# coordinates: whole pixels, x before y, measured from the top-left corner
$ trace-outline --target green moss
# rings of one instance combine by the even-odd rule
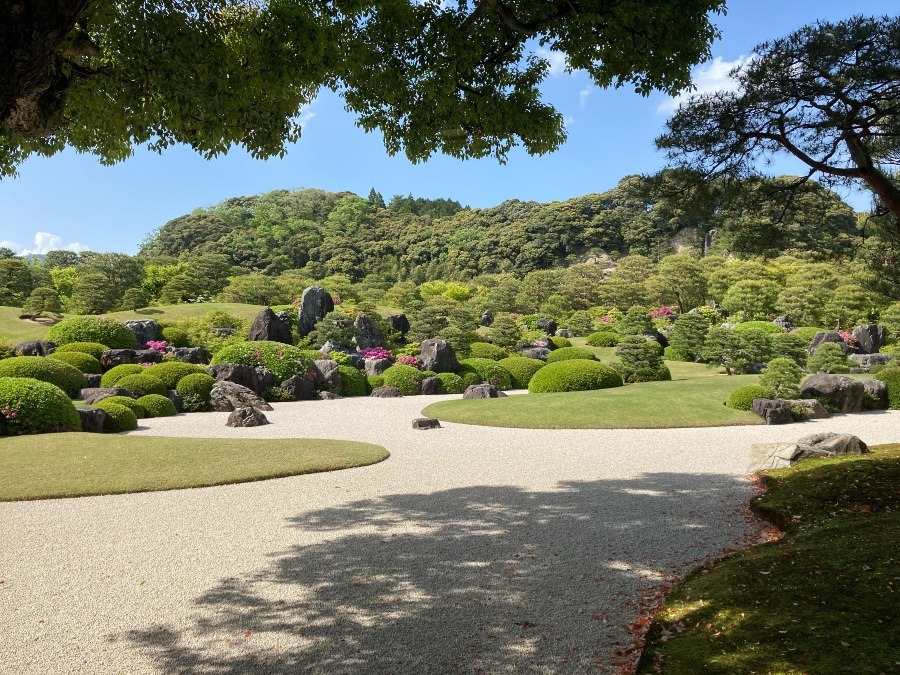
[[[0,377],[31,378],[47,382],[56,386],[71,398],[75,398],[82,388],[86,388],[88,383],[83,373],[73,366],[58,360],[35,356],[19,356],[0,360]]]
[[[424,378],[423,374],[415,367],[402,364],[395,364],[385,370],[382,376],[385,386],[394,386],[405,396],[421,394],[421,383]]]
[[[512,374],[497,362],[489,359],[471,358],[459,362],[463,365],[468,366],[474,369],[480,379],[479,381],[487,382],[493,385],[499,390],[507,390],[512,388]]]
[[[520,356],[512,356],[499,361],[499,365],[506,369],[510,373],[512,380],[512,387],[516,389],[526,389],[530,381],[536,372],[546,365],[544,362],[538,359],[529,358]]]
[[[174,416],[177,412],[174,403],[166,396],[155,394],[148,394],[137,399],[137,403],[143,407],[149,417],[161,417]]]
[[[597,361],[575,359],[548,364],[534,374],[529,384],[529,391],[533,393],[566,392],[602,389],[623,386],[622,377],[612,368]]]
[[[98,374],[102,373],[102,366],[99,360],[88,354],[74,351],[68,352],[60,352],[56,351],[46,357],[66,363],[76,368],[81,372],[87,374]]]
[[[167,390],[165,384],[159,379],[141,372],[140,374],[126,375],[117,382],[116,386],[124,388],[133,393],[135,396],[140,397],[149,394],[156,394],[165,396]]]
[[[594,353],[589,349],[581,347],[571,347],[554,350],[547,356],[547,363],[554,363],[562,361],[575,359],[582,360],[595,360]]]
[[[121,323],[112,319],[94,316],[79,316],[65,319],[48,330],[44,338],[59,345],[76,342],[92,342],[106,345],[112,349],[124,348],[133,349],[137,347],[137,343],[133,334]]]
[[[217,380],[206,373],[196,373],[187,375],[180,379],[176,387],[176,391],[182,397],[182,407],[185,412],[204,412],[209,410],[210,396],[211,390]]]
[[[774,394],[769,388],[758,385],[747,385],[736,388],[728,397],[725,405],[731,409],[748,411],[752,409],[752,403],[755,398],[773,398]]]
[[[101,387],[108,388],[116,386],[119,380],[129,375],[141,374],[147,369],[137,364],[121,364],[113,367],[102,375],[100,383]]]
[[[58,346],[54,353],[76,352],[90,355],[99,361],[104,353],[110,348],[104,344],[93,342],[73,342]]]
[[[133,430],[137,428],[137,417],[133,411],[124,405],[104,399],[94,406],[101,409],[107,413],[103,428],[103,433],[115,433]]]
[[[204,366],[176,361],[168,361],[152,365],[145,370],[146,374],[154,377],[163,382],[167,389],[175,389],[179,380],[188,375],[196,373],[206,373],[206,369]]]
[[[0,411],[6,419],[7,433],[11,435],[68,431],[80,430],[80,418],[72,402],[60,388],[47,382],[33,378],[20,377],[0,377]]]

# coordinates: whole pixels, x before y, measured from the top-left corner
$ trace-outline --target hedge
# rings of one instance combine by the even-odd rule
[[[383,386],[390,386],[395,387],[405,396],[421,394],[421,383],[424,378],[423,374],[415,367],[402,364],[396,364],[386,369],[382,374],[383,382]]]
[[[95,342],[73,342],[58,346],[54,353],[76,352],[90,355],[99,361],[106,350],[110,349],[107,345]]]
[[[775,394],[769,389],[760,385],[745,385],[737,388],[728,396],[725,405],[730,408],[738,410],[750,411],[752,408],[752,403],[755,398],[773,398]]]
[[[146,368],[138,364],[122,364],[113,367],[102,375],[100,383],[101,387],[108,388],[116,386],[119,380],[129,375],[140,374],[144,372]]]

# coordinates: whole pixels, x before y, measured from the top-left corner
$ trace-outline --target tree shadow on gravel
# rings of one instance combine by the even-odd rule
[[[300,545],[273,554],[269,565],[223,581],[194,600],[195,615],[189,627],[160,625],[130,632],[128,637],[162,672],[226,675],[308,673],[510,673],[611,672],[614,646],[629,642],[627,623],[636,617],[642,589],[659,583],[664,573],[681,572],[739,540],[747,527],[734,507],[751,493],[748,484],[731,476],[657,473],[635,479],[561,483],[551,492],[487,486],[447,490],[432,494],[399,494],[306,513],[290,519],[287,525],[315,535],[317,543]]]

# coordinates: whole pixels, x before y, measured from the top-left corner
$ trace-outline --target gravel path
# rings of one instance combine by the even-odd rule
[[[742,540],[750,529],[736,509],[751,493],[744,471],[751,442],[795,439],[813,431],[848,431],[873,444],[900,440],[900,413],[872,413],[786,426],[656,430],[518,430],[447,424],[441,430],[413,431],[410,423],[430,397],[276,404],[268,426],[240,431],[224,428],[225,414],[200,414],[149,420],[134,435],[210,436],[353,438],[386,446],[393,455],[381,464],[352,470],[212,488],[89,498],[0,504],[0,673],[198,673],[214,675],[256,673],[602,673],[612,671],[614,647],[629,642],[628,627],[645,589]]]

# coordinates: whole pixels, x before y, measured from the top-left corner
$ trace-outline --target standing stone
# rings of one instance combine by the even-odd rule
[[[494,320],[493,313],[489,310],[485,310],[482,314],[480,318],[480,325],[485,327],[489,327],[493,324]]]
[[[213,410],[219,412],[229,412],[244,407],[251,407],[261,410],[272,410],[272,407],[248,388],[231,382],[222,380],[215,383],[212,388],[210,395],[210,405]]]
[[[248,341],[273,341],[288,344],[292,344],[292,337],[289,323],[281,318],[269,307],[265,307],[255,318],[250,328],[248,336]]]
[[[168,389],[166,395],[172,403],[177,413],[181,413],[184,411],[183,406],[183,401],[181,396],[176,390],[172,389]]]
[[[387,321],[390,326],[404,336],[407,334],[410,329],[410,324],[405,314],[401,314],[397,315],[392,315],[387,317]]]
[[[846,355],[850,349],[839,333],[835,331],[820,331],[815,334],[808,350],[809,355],[814,354],[815,350],[822,344],[828,342],[836,343]]]
[[[752,401],[752,412],[765,420],[767,425],[790,424],[793,420],[790,403],[786,401],[778,399],[771,399],[757,398]]]
[[[886,342],[886,328],[875,324],[859,325],[854,329],[852,334],[855,339],[857,351],[863,354],[876,354]]]
[[[554,335],[558,327],[557,322],[551,318],[543,317],[537,320],[536,323],[537,328],[542,331],[548,335]]]
[[[826,374],[817,374],[809,377],[802,383],[799,393],[801,398],[815,398],[819,400],[828,408],[839,412],[848,413],[860,412],[863,408],[865,392],[865,385],[861,382],[845,376]]]
[[[242,428],[260,426],[270,423],[263,413],[252,407],[241,407],[232,411],[226,423],[227,427],[237,427]]]
[[[12,350],[17,354],[23,356],[46,356],[52,353],[56,350],[57,346],[54,342],[40,340],[42,341],[30,341],[18,344]]]
[[[376,321],[370,317],[364,314],[359,314],[354,321],[354,327],[356,331],[356,340],[357,348],[361,350],[377,347],[383,347],[384,343],[384,337],[380,327]]]
[[[438,377],[431,376],[423,379],[421,383],[421,395],[437,395],[441,393],[441,383]]]
[[[316,373],[317,382],[331,390],[335,390],[339,387],[340,381],[339,366],[337,362],[329,359],[318,359],[313,362]]]
[[[123,322],[125,326],[134,336],[139,346],[144,345],[150,341],[157,341],[161,339],[161,329],[159,323],[153,319],[144,319],[142,320],[128,320]]]
[[[103,409],[86,407],[77,407],[76,410],[80,418],[81,426],[81,431],[92,433],[102,433],[107,414]]]
[[[419,359],[422,366],[422,370],[429,370],[435,372],[456,372],[461,368],[453,349],[446,341],[439,339],[429,339],[421,342]]]
[[[316,286],[310,286],[303,291],[298,316],[298,328],[300,335],[304,337],[314,330],[315,324],[327,314],[334,310],[334,303],[330,294],[323,288]]]

